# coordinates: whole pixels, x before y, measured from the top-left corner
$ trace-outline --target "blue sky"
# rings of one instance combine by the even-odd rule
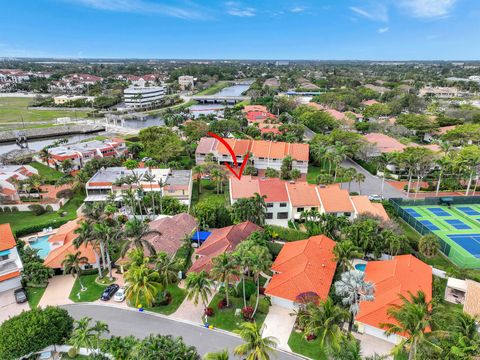
[[[5,0],[1,3],[0,20],[0,57],[23,57],[188,58],[247,59],[303,59],[326,60],[334,59],[399,60],[450,60],[455,59],[480,60],[480,0],[260,0],[254,1],[180,0]]]

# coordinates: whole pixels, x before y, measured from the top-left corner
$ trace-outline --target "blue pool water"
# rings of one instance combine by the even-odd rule
[[[366,267],[366,264],[356,264],[355,267],[355,269],[359,271],[364,272]]]
[[[50,235],[43,235],[45,236],[38,237],[38,239],[30,242],[30,246],[35,249],[39,249],[38,255],[43,259],[45,259],[48,255],[50,251],[50,243],[48,242],[49,236]]]

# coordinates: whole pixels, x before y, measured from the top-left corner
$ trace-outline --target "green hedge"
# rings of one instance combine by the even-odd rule
[[[269,233],[275,232],[274,233],[278,234],[277,240],[283,240],[288,242],[293,241],[303,240],[309,238],[308,234],[305,233],[298,230],[286,228],[279,226],[272,225],[268,226],[268,228]]]
[[[52,221],[43,223],[44,224],[31,225],[27,225],[15,231],[16,238],[20,237],[34,233],[39,232],[46,228],[52,227],[53,228],[57,228],[65,224],[71,220],[63,219],[60,219]]]

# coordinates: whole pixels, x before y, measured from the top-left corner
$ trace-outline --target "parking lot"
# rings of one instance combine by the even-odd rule
[[[7,290],[9,291],[0,292],[0,323],[1,323],[11,317],[16,315],[20,313],[24,310],[30,310],[28,302],[21,304],[16,304],[14,296],[14,290]]]

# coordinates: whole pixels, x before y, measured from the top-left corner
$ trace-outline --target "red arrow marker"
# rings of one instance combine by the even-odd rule
[[[236,157],[236,155],[233,150],[227,142],[222,138],[218,135],[214,133],[208,132],[207,134],[221,142],[227,149],[231,155],[232,158],[234,162],[234,166],[238,169],[238,163]],[[241,166],[240,165],[238,174],[228,163],[225,164],[226,166],[232,174],[240,180],[242,176],[243,171],[248,161],[249,155],[247,152],[244,156],[243,162]]]

